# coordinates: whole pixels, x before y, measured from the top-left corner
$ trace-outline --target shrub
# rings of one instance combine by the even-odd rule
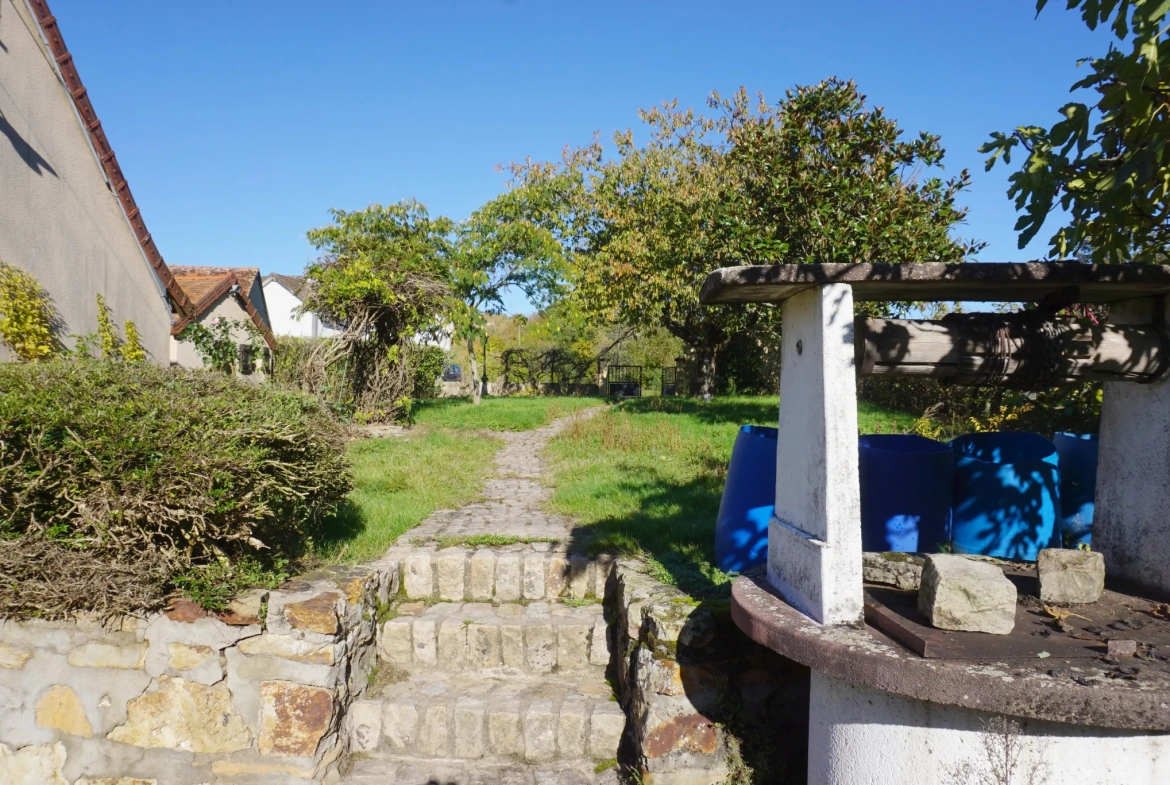
[[[436,397],[436,383],[443,371],[447,362],[446,352],[438,346],[428,345],[426,346],[414,346],[408,354],[408,361],[411,369],[412,381],[411,397],[415,399],[428,399]]]
[[[0,342],[8,346],[19,360],[28,361],[44,359],[52,355],[57,349],[57,343],[53,335],[54,315],[51,302],[47,294],[35,277],[0,260]]]
[[[201,570],[225,570],[234,563],[256,562],[278,571],[308,553],[311,527],[343,498],[351,484],[341,428],[315,402],[297,393],[239,382],[222,374],[98,360],[53,360],[42,363],[0,365],[0,616],[58,616],[82,610],[113,614],[159,607],[180,578],[190,585]]]

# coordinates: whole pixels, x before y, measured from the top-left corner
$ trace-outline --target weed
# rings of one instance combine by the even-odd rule
[[[435,542],[439,549],[453,547],[500,547],[515,544],[528,544],[540,542],[559,543],[559,539],[543,537],[526,537],[509,535],[477,534],[478,535],[455,536],[445,536],[437,538]],[[419,542],[411,541],[419,546],[427,543],[419,537]]]
[[[244,557],[233,562],[221,561],[192,568],[174,579],[175,586],[194,602],[207,610],[218,611],[224,610],[233,598],[246,589],[255,587],[273,589],[277,587],[290,577],[287,559],[278,559],[272,564],[266,565],[254,558]],[[267,609],[265,604],[262,608],[265,619]]]
[[[598,761],[594,767],[594,773],[601,773],[617,766],[618,762],[616,758]]]

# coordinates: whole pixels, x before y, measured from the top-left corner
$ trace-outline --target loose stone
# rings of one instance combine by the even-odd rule
[[[1016,587],[1004,575],[1000,568],[992,564],[973,561],[957,555],[933,555],[926,558],[917,605],[935,628],[1009,635],[1014,627],[1017,597]]]

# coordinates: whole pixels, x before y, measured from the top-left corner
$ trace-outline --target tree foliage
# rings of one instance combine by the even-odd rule
[[[331,210],[332,225],[308,231],[308,238],[322,255],[306,269],[307,291],[301,311],[315,313],[325,322],[341,327],[339,337],[316,345],[303,371],[302,388],[328,399],[344,410],[370,420],[392,417],[409,407],[410,376],[404,345],[417,334],[433,327],[450,306],[450,262],[453,222],[443,217],[431,218],[422,204],[409,200],[387,206],[374,204],[361,211]]]
[[[594,309],[634,326],[662,325],[692,348],[699,370],[699,394],[713,391],[716,356],[734,336],[777,318],[777,310],[759,306],[700,306],[697,294],[706,275],[717,267],[748,263],[960,261],[982,246],[952,238],[949,231],[965,217],[954,199],[970,183],[966,172],[950,179],[926,175],[941,166],[943,151],[937,137],[922,133],[912,141],[902,141],[897,123],[869,105],[853,83],[831,78],[819,84],[790,90],[782,101],[770,106],[760,95],[754,103],[742,89],[728,100],[712,93],[710,118],[670,102],[638,114],[649,129],[649,140],[639,146],[631,129],[614,134],[615,156],[606,158],[600,142],[567,151],[560,164],[526,162],[512,168],[520,186],[561,201],[560,222],[554,228],[574,261],[573,294]]]
[[[456,336],[466,341],[470,360],[474,402],[479,403],[478,365],[474,349],[475,340],[485,337],[485,314],[502,314],[505,310],[502,296],[510,289],[518,289],[538,308],[546,305],[561,292],[564,269],[563,248],[554,233],[540,220],[551,213],[538,197],[539,190],[516,189],[508,191],[485,204],[459,226],[451,270],[452,286],[456,299],[452,313]]]
[[[1063,118],[1051,127],[1021,126],[1009,133],[995,132],[980,152],[990,153],[987,170],[1000,160],[1009,165],[1013,149],[1021,146],[1028,156],[1011,178],[1008,194],[1022,213],[1016,224],[1021,249],[1039,233],[1050,213],[1058,206],[1067,212],[1067,222],[1050,238],[1049,255],[1054,258],[1083,255],[1095,262],[1152,262],[1165,260],[1170,235],[1170,151],[1165,144],[1170,131],[1170,45],[1166,25],[1170,4],[1165,0],[1068,0],[1067,9],[1079,9],[1087,27],[1109,26],[1118,42],[1129,42],[1125,49],[1112,43],[1104,57],[1086,58],[1088,73],[1070,89],[1095,91],[1097,103],[1069,102],[1059,110]],[[1047,4],[1047,0],[1037,0],[1038,14]]]

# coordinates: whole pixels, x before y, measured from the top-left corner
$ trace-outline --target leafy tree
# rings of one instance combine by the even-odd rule
[[[450,305],[449,271],[453,222],[444,217],[430,218],[425,207],[412,199],[388,206],[375,204],[358,211],[331,210],[333,224],[307,232],[308,239],[322,254],[305,270],[309,289],[301,310],[315,313],[324,321],[341,327],[338,338],[318,343],[303,370],[302,387],[368,419],[390,418],[409,404],[410,375],[403,345],[417,334],[434,326]],[[342,388],[329,389],[340,377]]]
[[[697,294],[706,275],[716,267],[747,263],[959,261],[982,247],[949,236],[966,213],[953,202],[969,180],[966,172],[948,180],[923,174],[940,166],[944,154],[937,137],[922,133],[913,141],[901,141],[897,123],[868,105],[853,83],[831,79],[810,87],[797,87],[772,107],[760,96],[755,106],[742,89],[729,100],[713,93],[708,103],[717,114],[709,118],[671,102],[638,114],[649,127],[649,141],[638,147],[631,129],[613,135],[617,155],[607,160],[599,143],[568,151],[559,165],[523,163],[512,168],[520,186],[556,195],[562,202],[560,233],[572,256],[574,297],[637,328],[660,325],[688,345],[696,360],[699,395],[714,392],[718,354],[735,335],[775,322],[778,309],[756,306],[700,306]]]
[[[457,337],[465,340],[469,357],[474,403],[480,403],[479,369],[475,349],[475,341],[485,339],[485,314],[500,314],[504,312],[503,294],[510,288],[520,289],[537,307],[544,306],[560,293],[564,261],[561,244],[551,230],[541,225],[537,219],[541,209],[531,201],[533,192],[520,189],[507,192],[485,204],[459,227],[452,267],[452,288],[459,301],[453,311]]]
[[[1057,205],[1068,213],[1068,220],[1050,239],[1049,255],[1054,258],[1076,256],[1098,262],[1152,262],[1165,260],[1170,235],[1170,151],[1165,143],[1170,133],[1170,46],[1166,24],[1170,3],[1165,0],[1068,0],[1067,9],[1081,9],[1081,16],[1090,29],[1107,24],[1118,40],[1130,42],[1126,51],[1111,43],[1106,56],[1088,59],[1089,73],[1070,88],[1096,91],[1096,105],[1072,101],[1059,109],[1064,118],[1048,129],[1022,125],[1010,133],[996,132],[980,150],[989,154],[987,170],[1001,159],[1008,165],[1014,148],[1022,147],[1028,156],[1018,171],[1011,175],[1008,194],[1023,213],[1016,223],[1021,249],[1034,238]],[[1048,2],[1037,0],[1038,14]]]

